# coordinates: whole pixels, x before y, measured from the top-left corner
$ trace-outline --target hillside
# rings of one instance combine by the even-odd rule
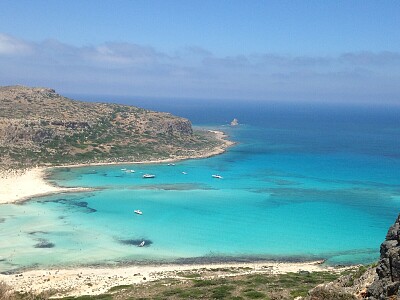
[[[114,162],[131,161],[155,160],[171,158],[203,156],[219,147],[224,147],[224,142],[213,133],[208,131],[193,130],[190,121],[170,114],[151,111],[131,106],[103,103],[91,103],[72,100],[57,94],[54,90],[46,88],[34,88],[19,86],[0,87],[0,154],[1,158],[0,167],[5,168],[38,165],[56,165],[76,163]]]

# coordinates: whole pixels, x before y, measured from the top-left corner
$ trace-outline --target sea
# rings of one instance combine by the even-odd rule
[[[0,205],[0,272],[9,272],[21,269],[140,264],[186,263],[265,260],[290,261],[323,260],[330,265],[367,264],[379,259],[379,247],[400,211],[400,107],[377,105],[250,101],[135,99],[116,97],[111,102],[135,105],[150,109],[169,112],[190,119],[195,127],[224,131],[235,144],[223,154],[208,158],[178,161],[173,164],[131,164],[52,169],[47,180],[60,186],[96,188],[89,192],[59,194],[38,198],[19,204]],[[106,101],[110,99],[104,96],[74,96],[75,100]],[[236,117],[240,125],[232,127],[228,124]],[[142,179],[145,173],[156,175],[151,179]],[[212,178],[214,174],[222,175],[222,179]]]

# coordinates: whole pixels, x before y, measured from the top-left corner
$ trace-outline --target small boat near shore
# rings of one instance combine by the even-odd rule
[[[134,210],[134,213],[141,215],[143,214],[141,210]]]
[[[213,174],[212,176],[213,178],[222,179],[223,177],[222,176],[217,174]]]
[[[139,247],[143,247],[145,245],[145,241],[144,240],[137,246]]]
[[[147,179],[151,178],[155,178],[155,175],[151,174],[145,174],[144,173],[143,178]]]

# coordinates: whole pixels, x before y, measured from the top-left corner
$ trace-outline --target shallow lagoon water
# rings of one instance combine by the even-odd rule
[[[2,205],[0,213],[0,271],[7,271],[23,267],[34,267],[107,264],[138,262],[184,262],[202,260],[280,259],[285,260],[326,259],[329,264],[369,263],[379,258],[379,246],[400,210],[400,166],[398,140],[399,121],[388,122],[387,118],[357,119],[347,127],[338,121],[340,115],[332,118],[332,126],[321,120],[314,120],[314,126],[300,118],[291,118],[289,122],[255,121],[235,127],[214,125],[213,128],[226,131],[238,144],[224,154],[206,159],[181,161],[172,166],[165,164],[121,165],[54,169],[49,179],[58,185],[96,187],[100,190],[87,193],[63,194],[40,198],[18,205]],[[144,173],[157,174],[155,179],[142,179]],[[125,173],[122,168],[134,169],[136,173]],[[223,179],[212,178],[211,174],[221,174]],[[135,208],[144,211],[140,216],[134,213]],[[146,241],[145,247],[136,247],[142,240]]]

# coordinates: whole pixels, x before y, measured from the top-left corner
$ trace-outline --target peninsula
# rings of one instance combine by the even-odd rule
[[[233,143],[227,140],[223,132],[211,130],[193,129],[190,120],[166,113],[152,111],[132,106],[106,103],[95,103],[72,100],[56,93],[54,89],[17,86],[0,87],[0,204],[21,201],[37,196],[60,192],[73,192],[78,190],[54,187],[44,180],[47,167],[62,166],[73,166],[126,163],[154,163],[194,158],[202,158],[222,153]]]
[[[205,157],[223,152],[230,143],[221,139],[221,134],[205,130],[193,130],[191,122],[187,119],[174,116],[168,113],[156,112],[132,106],[106,103],[95,103],[83,102],[69,99],[58,94],[52,89],[46,88],[33,88],[21,86],[0,87],[0,153],[1,159],[0,168],[5,169],[38,166],[47,166],[79,164],[156,161],[168,159],[177,159]]]

